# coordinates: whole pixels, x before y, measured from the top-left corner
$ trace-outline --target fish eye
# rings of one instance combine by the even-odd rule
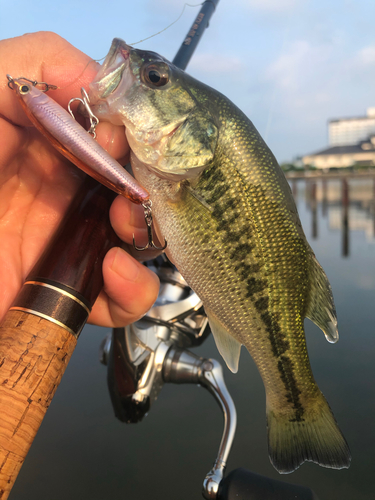
[[[153,63],[145,66],[142,72],[142,79],[145,84],[151,87],[161,87],[166,85],[169,81],[169,69],[167,64],[163,63],[157,64]]]
[[[28,93],[30,91],[30,87],[27,85],[23,85],[19,87],[19,90],[20,94],[24,95]]]

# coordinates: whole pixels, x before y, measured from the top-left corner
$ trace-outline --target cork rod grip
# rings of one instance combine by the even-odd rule
[[[24,460],[63,375],[82,329],[86,322],[91,309],[103,285],[102,268],[103,259],[108,250],[120,242],[109,223],[109,208],[116,194],[87,177],[77,196],[49,244],[32,270],[0,325],[0,500],[5,500],[9,494]]]
[[[57,388],[77,342],[75,336],[60,326],[40,317],[17,310],[10,310],[6,315],[0,327],[0,406],[1,410],[0,431],[0,500],[7,499],[19,471],[42,421]]]

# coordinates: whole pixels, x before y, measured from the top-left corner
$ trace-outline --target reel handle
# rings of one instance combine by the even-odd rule
[[[309,488],[280,481],[256,474],[244,468],[238,468],[227,475],[220,483],[217,500],[310,500],[319,500],[315,493]]]

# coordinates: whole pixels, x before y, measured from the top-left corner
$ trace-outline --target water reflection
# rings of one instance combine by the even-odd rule
[[[349,203],[350,205],[349,198],[349,187],[347,179],[343,179],[342,182],[342,255],[346,258],[349,254]]]
[[[310,238],[319,239],[318,222],[319,216],[317,206],[321,206],[321,214],[323,218],[328,218],[328,226],[331,231],[341,231],[341,255],[347,258],[350,254],[350,241],[357,231],[365,233],[366,242],[375,242],[375,177],[371,176],[364,178],[351,178],[346,176],[333,178],[308,179],[304,181],[294,179],[290,182],[297,205],[300,198],[305,198],[306,207],[311,214]]]

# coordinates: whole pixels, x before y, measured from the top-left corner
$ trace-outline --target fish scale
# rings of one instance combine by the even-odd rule
[[[351,459],[347,444],[324,397],[315,383],[308,359],[304,330],[304,318],[309,317],[323,330],[328,340],[337,341],[336,316],[329,282],[306,240],[289,186],[275,158],[249,119],[224,96],[194,79],[155,53],[134,49],[117,39],[90,89],[90,98],[97,116],[124,123],[132,154],[133,173],[150,194],[159,237],[168,241],[167,254],[190,286],[202,299],[218,349],[231,369],[236,372],[241,345],[245,346],[255,361],[265,385],[269,451],[271,462],[280,473],[291,472],[306,460],[337,469],[348,467]],[[116,68],[118,51],[128,54],[123,63],[123,82],[110,95],[102,93],[104,77]],[[168,77],[161,84],[150,82],[147,71],[152,67],[154,82],[159,63],[164,76],[168,67]],[[159,138],[149,143],[147,137]]]
[[[237,328],[238,340],[247,347],[250,353],[259,348],[253,334],[253,329],[258,327],[259,339],[263,349],[271,349],[274,355],[278,357],[289,349],[289,343],[281,333],[286,330],[292,331],[290,323],[284,315],[279,315],[286,320],[283,323],[284,328],[280,327],[276,318],[278,310],[274,308],[274,303],[279,301],[276,293],[281,290],[279,285],[272,286],[271,277],[276,274],[270,272],[261,256],[264,252],[259,234],[263,230],[251,228],[251,219],[249,214],[255,211],[258,204],[255,196],[243,198],[240,211],[241,217],[237,217],[225,224],[221,217],[222,211],[226,212],[228,206],[233,207],[233,191],[228,189],[219,198],[214,194],[221,191],[220,186],[227,185],[228,179],[216,172],[217,168],[225,172],[233,179],[233,162],[225,162],[217,151],[217,159],[214,166],[209,169],[201,178],[194,190],[209,204],[214,197],[216,204],[212,206],[213,217],[220,240],[218,246],[222,248],[220,254],[224,261],[224,268],[229,269],[233,267],[239,278],[241,285],[246,284],[246,288],[229,295],[229,301],[235,306],[230,309],[241,324]],[[222,318],[223,316],[212,303],[213,296],[221,308],[223,291],[216,288],[208,292],[203,270],[199,269],[197,274],[204,277],[198,282],[192,282],[192,286],[200,295],[211,310]],[[246,314],[242,317],[238,314],[237,301],[248,313],[253,303],[255,307],[251,325],[246,320]],[[283,368],[285,357],[278,366],[278,371],[284,374],[284,378],[288,377],[289,365],[287,369]],[[266,381],[268,376],[260,367],[263,380],[275,387],[275,380]],[[186,202],[185,221],[189,221],[191,210]],[[273,228],[276,234],[280,231],[274,223],[268,229],[269,234]],[[242,234],[244,239],[234,240],[236,232]],[[213,254],[212,259],[214,269],[217,258]],[[252,199],[254,208],[249,208],[249,199]],[[258,272],[250,271],[253,266],[258,267]],[[286,295],[281,294],[279,300],[280,304]],[[292,298],[288,293],[288,307]],[[272,246],[278,246],[277,237]],[[301,351],[297,351],[294,355],[298,357]],[[288,385],[294,385],[292,381],[287,381]],[[190,277],[188,273],[185,278],[189,281]],[[279,272],[277,278],[283,280]],[[204,265],[207,264],[205,253]],[[255,257],[251,256],[255,249]],[[263,295],[263,291],[267,291],[267,295]],[[280,264],[280,258],[275,262]],[[191,235],[192,240],[197,236]],[[211,179],[217,181],[212,184]],[[224,315],[229,314],[226,309]],[[301,322],[298,329],[301,331]],[[210,221],[210,226],[215,225]],[[270,289],[275,289],[272,294]],[[233,319],[229,320],[233,325]],[[260,272],[263,267],[264,273]],[[218,280],[221,286],[222,281]],[[222,179],[222,184],[218,180]],[[211,185],[211,189],[206,188]],[[225,317],[223,321],[228,321]]]
[[[152,194],[154,212],[157,221],[171,221],[170,225],[158,223],[161,233],[170,242],[168,253],[189,284],[202,299],[206,307],[213,312],[248,350],[258,364],[258,368],[264,381],[267,393],[274,393],[277,406],[291,410],[291,420],[301,420],[300,394],[304,391],[306,400],[310,385],[314,384],[305,348],[304,339],[292,347],[295,336],[304,337],[300,310],[291,317],[283,314],[286,305],[289,309],[299,296],[300,290],[296,289],[295,293],[284,294],[281,287],[293,272],[297,257],[285,267],[285,258],[275,260],[276,270],[271,274],[262,256],[277,247],[281,239],[285,245],[287,237],[277,228],[278,217],[274,217],[274,224],[265,214],[265,201],[257,204],[256,193],[262,192],[256,189],[251,197],[237,194],[243,192],[233,180],[237,172],[232,172],[230,160],[226,164],[217,151],[217,161],[201,177],[194,189],[196,196],[192,195],[187,185],[180,185],[180,200],[166,203],[167,195],[163,193],[164,189],[168,192],[170,181],[162,181],[155,176],[156,189],[151,183],[152,175],[148,172],[146,178],[137,172],[138,179]],[[250,214],[262,206],[263,219],[267,221],[265,230],[260,223],[254,230]],[[273,228],[277,237],[262,249],[261,239],[272,233]],[[271,352],[276,359],[271,371],[268,362],[264,363],[265,351]],[[228,175],[231,179],[231,186],[220,196],[215,195],[221,191],[220,186],[228,183]],[[225,217],[228,206],[239,215],[232,219]],[[200,201],[200,197],[207,205],[214,199],[209,211]],[[258,266],[258,272],[247,273],[247,269]],[[300,376],[300,385],[296,382],[295,369]],[[233,199],[237,201],[237,211],[233,210]],[[293,361],[284,354],[289,351],[293,357]],[[298,300],[297,308],[303,307],[303,301]],[[262,358],[258,358],[258,351],[262,351]],[[277,272],[284,267],[284,273]],[[261,307],[267,300],[267,307]],[[274,275],[276,283],[271,282]]]

